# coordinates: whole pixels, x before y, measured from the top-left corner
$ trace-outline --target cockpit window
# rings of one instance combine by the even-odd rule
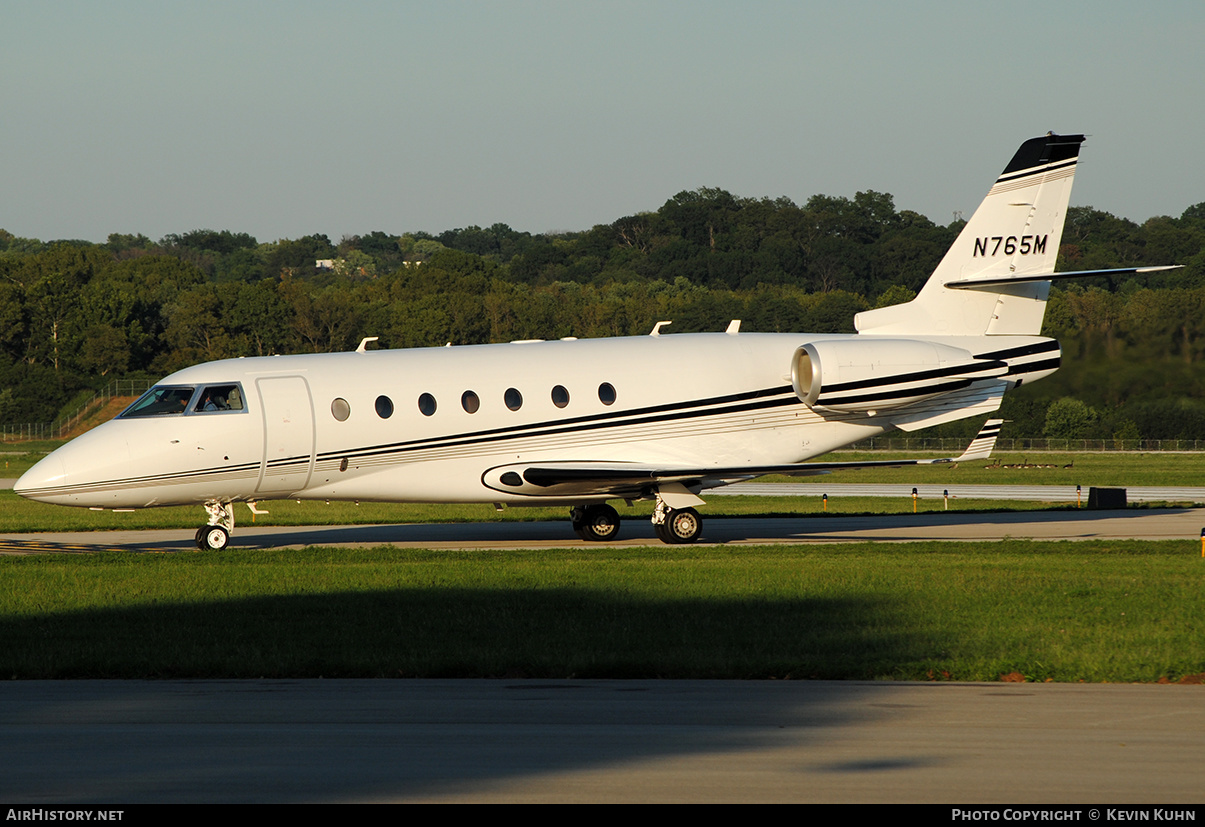
[[[193,408],[194,412],[233,411],[241,411],[245,409],[240,388],[236,383],[226,385],[215,385],[205,386],[201,391]]]
[[[122,418],[174,415],[184,413],[194,392],[194,387],[156,387],[151,389],[121,414]]]
[[[155,386],[121,414],[121,418],[130,418],[213,412],[242,412],[247,409],[241,386],[237,383],[229,383],[203,386],[199,388],[192,386]]]

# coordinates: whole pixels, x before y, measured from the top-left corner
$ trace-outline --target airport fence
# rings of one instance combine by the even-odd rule
[[[1188,452],[1205,451],[1205,440],[1181,439],[1070,439],[1035,438],[998,438],[994,452],[1040,451],[1055,452]],[[892,451],[943,452],[956,455],[965,449],[970,438],[903,437],[893,436],[868,439],[842,450],[865,451]]]
[[[141,379],[120,379],[112,381],[106,388],[101,390],[75,410],[51,423],[32,423],[0,424],[0,442],[18,442],[36,440],[54,440],[63,439],[69,434],[86,418],[109,403],[113,398],[139,396],[151,387],[152,381]]]

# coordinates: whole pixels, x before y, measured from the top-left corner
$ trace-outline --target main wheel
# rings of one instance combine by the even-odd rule
[[[673,544],[675,541],[670,533],[668,519],[667,521],[659,524],[654,523],[654,528],[655,534],[659,540],[666,544]]]
[[[220,551],[227,547],[229,540],[229,534],[224,527],[211,525],[202,527],[196,534],[197,546],[200,550]]]
[[[694,508],[686,508],[679,510],[670,510],[662,524],[656,526],[656,533],[663,542],[674,544],[693,543],[701,535],[702,521],[701,517]]]
[[[604,542],[616,539],[620,525],[620,517],[614,508],[606,504],[589,506],[583,509],[581,518],[573,520],[573,528],[578,537],[585,541],[594,542]]]

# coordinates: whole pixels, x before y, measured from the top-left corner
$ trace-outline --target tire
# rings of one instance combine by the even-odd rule
[[[196,537],[197,539],[197,545],[200,550],[219,551],[224,550],[227,546],[229,542],[229,534],[226,529],[220,526],[205,526],[198,530]]]
[[[672,510],[667,514],[665,522],[658,529],[658,535],[663,541],[675,544],[694,543],[701,536],[702,520],[698,512],[691,507],[679,510]]]
[[[669,525],[668,520],[660,524],[654,524],[654,528],[655,534],[659,540],[666,544],[674,544],[675,542],[672,535],[669,530]]]
[[[615,540],[618,536],[620,521],[619,515],[613,507],[605,504],[585,507],[582,519],[573,523],[575,533],[583,540],[589,542],[605,542]]]

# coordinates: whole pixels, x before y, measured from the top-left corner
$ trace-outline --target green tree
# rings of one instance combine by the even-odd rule
[[[28,358],[47,361],[57,374],[61,371],[64,356],[72,353],[82,332],[80,293],[92,278],[97,267],[105,263],[107,253],[97,249],[88,249],[66,244],[58,244],[47,251],[28,258],[17,271],[15,281],[24,287],[29,318]]]
[[[85,331],[79,357],[80,364],[87,370],[96,372],[103,376],[110,374],[121,375],[128,369],[130,358],[130,347],[125,332],[108,324],[97,324],[90,327]]]
[[[1043,430],[1045,437],[1057,439],[1081,439],[1093,436],[1099,419],[1098,412],[1078,399],[1064,396],[1051,404],[1047,412],[1046,420]]]

